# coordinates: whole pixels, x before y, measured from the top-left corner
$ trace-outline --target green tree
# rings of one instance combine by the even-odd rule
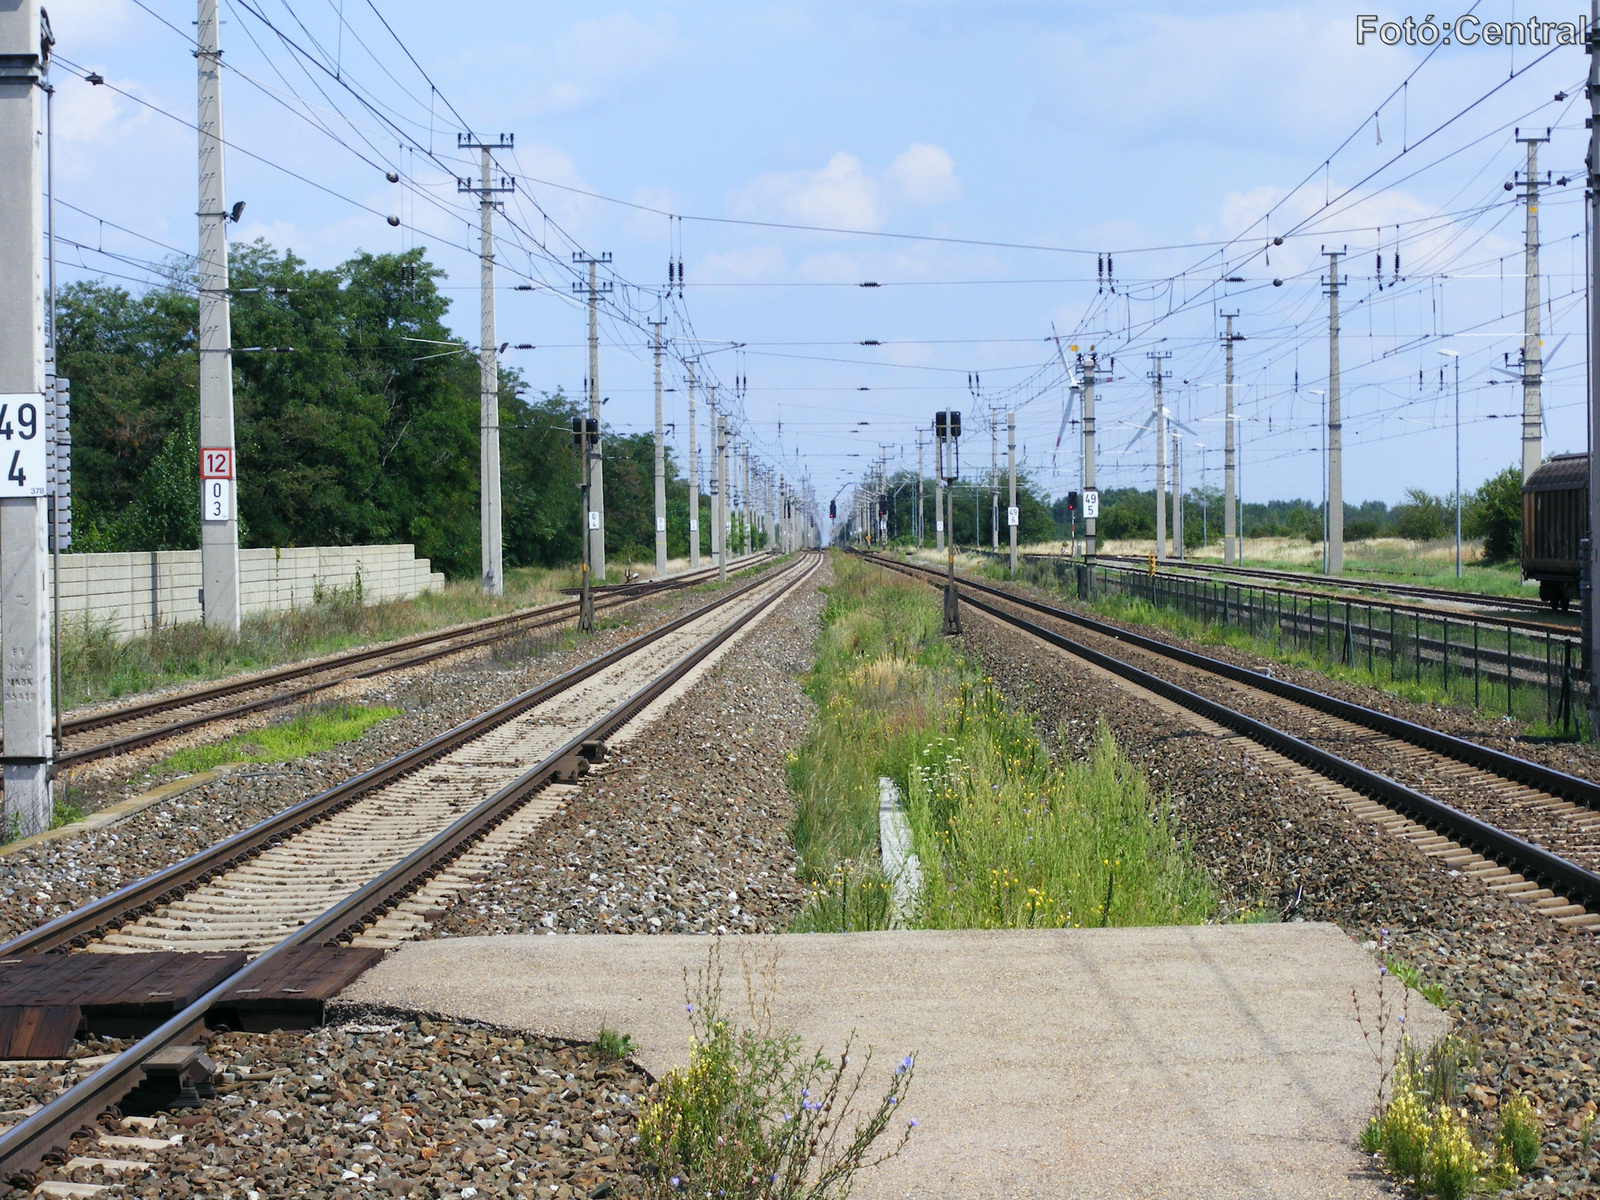
[[[1411,488],[1406,491],[1406,502],[1395,507],[1396,531],[1401,537],[1419,541],[1432,541],[1443,537],[1452,521],[1446,499],[1434,496],[1419,488]]]
[[[1522,473],[1519,465],[1512,465],[1489,479],[1474,493],[1463,515],[1464,530],[1468,536],[1482,538],[1484,545],[1484,557],[1491,562],[1518,561],[1521,553],[1522,511]]]

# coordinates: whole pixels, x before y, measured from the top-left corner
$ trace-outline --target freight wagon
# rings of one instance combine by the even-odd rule
[[[1522,571],[1524,578],[1540,581],[1540,598],[1563,612],[1579,596],[1580,542],[1588,533],[1588,454],[1579,453],[1551,456],[1525,480],[1522,490]]]

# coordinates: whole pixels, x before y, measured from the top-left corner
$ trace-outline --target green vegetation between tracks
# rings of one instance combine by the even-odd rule
[[[858,561],[837,555],[817,660],[807,686],[820,707],[813,735],[790,763],[797,803],[793,839],[813,895],[795,925],[801,931],[884,928],[890,917],[888,884],[877,861],[878,777],[893,778],[904,798],[924,881],[910,924],[925,928],[1044,928],[1201,922],[1216,913],[1216,894],[1188,848],[1170,827],[1164,798],[1151,795],[1144,777],[1102,728],[1089,759],[1074,762],[1063,745],[1050,753],[1028,714],[1009,706],[980,669],[942,637],[938,596],[925,585]]]
[[[220,743],[191,747],[176,751],[152,768],[152,774],[189,774],[232,763],[279,763],[324,752],[339,744],[355,740],[374,726],[401,713],[397,707],[382,705],[327,704],[304,709],[288,720],[236,735]]]

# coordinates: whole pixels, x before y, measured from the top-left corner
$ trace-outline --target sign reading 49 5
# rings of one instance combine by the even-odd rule
[[[44,407],[43,395],[35,393],[0,394],[0,498],[26,498],[41,497],[47,495],[46,478],[47,446],[43,417]]]

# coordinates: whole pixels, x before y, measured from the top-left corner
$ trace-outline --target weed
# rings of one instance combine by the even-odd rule
[[[1411,1182],[1422,1195],[1448,1200],[1460,1200],[1485,1186],[1502,1181],[1502,1172],[1476,1142],[1463,1112],[1432,1094],[1443,1082],[1408,1064],[1396,1070],[1393,1098],[1372,1117],[1360,1140],[1361,1148],[1380,1155],[1392,1173]],[[1444,1058],[1453,1061],[1461,1051],[1447,1048]],[[1419,1058],[1407,1053],[1408,1062],[1415,1064]],[[1440,1040],[1444,1045],[1456,1040],[1448,1036]]]
[[[636,1048],[630,1036],[609,1027],[602,1023],[594,1042],[595,1049],[602,1059],[613,1061],[624,1059],[633,1053]]]
[[[1387,966],[1393,977],[1407,987],[1418,992],[1433,1006],[1442,1010],[1449,1008],[1452,1002],[1442,984],[1424,980],[1420,969],[1412,964],[1391,957],[1386,960]]]
[[[825,880],[813,883],[805,905],[792,924],[792,932],[857,932],[889,928],[893,892],[880,867],[847,860],[839,864]]]
[[[1232,923],[1239,924],[1278,923],[1280,919],[1280,913],[1276,907],[1265,904],[1258,904],[1239,913]]]
[[[917,1122],[908,1120],[892,1144],[876,1149],[908,1094],[914,1074],[914,1056],[908,1055],[897,1065],[875,1107],[856,1104],[872,1061],[870,1048],[853,1067],[850,1041],[835,1058],[807,1050],[796,1035],[773,1025],[769,1005],[776,988],[776,955],[760,970],[744,967],[750,1022],[738,1027],[723,1007],[720,946],[714,943],[692,989],[685,969],[686,1006],[692,1031],[690,1063],[666,1075],[638,1124],[639,1147],[647,1163],[643,1194],[649,1200],[678,1196],[734,1196],[758,1200],[841,1200],[850,1192],[856,1173],[898,1155]]]
[[[59,797],[54,800],[52,816],[49,829],[54,830],[83,820],[85,814],[81,808],[69,798],[70,792],[67,797]]]
[[[1521,1172],[1529,1171],[1537,1161],[1541,1148],[1542,1125],[1533,1106],[1526,1096],[1518,1094],[1501,1107],[1495,1138],[1495,1145],[1499,1158]],[[1592,1114],[1585,1126],[1585,1138],[1592,1127],[1593,1119]]]
[[[173,753],[151,768],[150,775],[199,772],[227,763],[272,763],[288,761],[325,751],[337,744],[355,740],[373,726],[398,714],[400,710],[391,706],[365,706],[346,704],[329,704],[306,709],[290,720],[239,734],[220,743],[190,747]]]

